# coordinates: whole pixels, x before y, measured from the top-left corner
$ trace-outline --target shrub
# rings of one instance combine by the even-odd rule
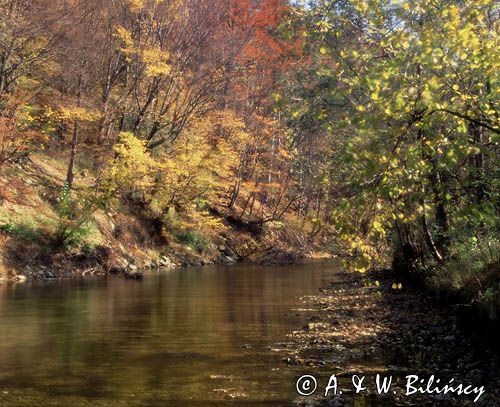
[[[92,214],[95,210],[96,204],[93,200],[84,196],[75,196],[66,184],[59,195],[56,211],[58,218],[56,232],[52,244],[54,249],[65,249],[73,247],[78,247],[85,243],[90,244],[95,244],[99,243],[99,232],[92,218]]]
[[[185,231],[178,231],[174,233],[175,238],[181,243],[186,245],[201,253],[207,250],[210,244],[210,239],[196,231],[192,230]]]
[[[7,223],[3,223],[5,224],[0,224],[0,232],[8,235],[13,236],[21,240],[30,241],[35,241],[39,239],[39,234],[38,230],[37,230],[32,227],[28,225]]]

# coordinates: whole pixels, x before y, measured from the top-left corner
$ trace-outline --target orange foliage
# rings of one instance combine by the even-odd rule
[[[247,41],[239,57],[239,63],[252,73],[264,74],[260,88],[269,90],[269,86],[274,84],[273,72],[285,70],[296,58],[302,54],[302,40],[299,36],[295,41],[280,39],[277,34],[277,30],[286,17],[289,11],[288,1],[282,0],[262,0],[257,3],[252,0],[236,0],[231,11],[232,20],[236,28],[247,34]]]
[[[25,131],[23,132],[18,130],[15,119],[0,116],[0,168],[6,162],[26,153],[32,140],[36,137],[36,133],[32,131]]]

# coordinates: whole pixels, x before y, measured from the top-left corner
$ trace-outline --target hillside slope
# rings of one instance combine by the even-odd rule
[[[66,165],[63,157],[53,152],[33,155],[4,169],[0,178],[0,278],[4,280],[59,278],[83,275],[128,274],[144,269],[159,267],[197,266],[216,263],[231,264],[240,261],[247,261],[278,264],[299,262],[303,259],[326,258],[328,254],[315,251],[301,234],[282,227],[277,229],[267,225],[259,225],[237,218],[236,210],[230,211],[225,208],[211,208],[210,212],[214,225],[209,237],[194,229],[187,233],[179,233],[165,225],[162,221],[155,219],[137,202],[123,198],[110,207],[96,209],[87,221],[73,233],[71,240],[62,247],[56,242],[68,226],[66,220],[62,218],[60,212]],[[76,172],[75,184],[76,192],[80,188],[89,187],[87,180],[96,178],[91,169],[87,167],[82,159]]]

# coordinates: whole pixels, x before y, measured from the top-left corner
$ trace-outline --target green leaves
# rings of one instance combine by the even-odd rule
[[[499,23],[489,18],[494,9],[498,13],[498,3],[492,0],[468,1],[460,4],[420,0],[411,3],[376,0],[351,0],[342,4],[324,1],[310,9],[305,20],[311,52],[316,54],[313,70],[330,79],[315,87],[315,78],[301,77],[300,85],[310,83],[311,92],[300,94],[305,100],[299,108],[292,103],[288,107],[294,112],[300,111],[300,117],[311,115],[317,123],[329,123],[336,131],[336,138],[329,142],[338,176],[330,177],[332,188],[345,193],[335,195],[336,205],[343,209],[332,212],[331,221],[353,258],[352,269],[362,270],[385,259],[381,239],[395,236],[402,241],[416,246],[425,240],[422,254],[436,249],[433,239],[439,240],[441,224],[446,217],[445,227],[453,228],[460,212],[471,220],[479,216],[485,208],[468,211],[484,193],[498,193],[498,182],[493,181],[498,154],[499,107],[500,57]],[[313,132],[319,136],[321,130],[310,125],[297,130]],[[330,104],[327,94],[336,94],[341,103]]]

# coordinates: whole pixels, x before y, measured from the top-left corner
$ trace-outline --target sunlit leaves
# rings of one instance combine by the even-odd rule
[[[235,173],[240,148],[244,148],[245,139],[247,139],[244,124],[231,111],[218,111],[199,119],[189,126],[168,155],[158,162],[159,171],[157,177],[158,183],[152,204],[159,208],[173,206],[177,208],[185,208],[196,199],[202,199],[211,200],[228,189]],[[225,137],[218,137],[223,133]]]
[[[144,142],[138,139],[131,133],[120,133],[120,138],[115,147],[115,152],[116,156],[110,164],[106,178],[106,186],[110,192],[115,191],[121,191],[140,190],[152,186],[154,172],[157,166],[157,163],[150,154]]]
[[[156,47],[157,48],[146,49],[142,50],[141,55],[142,59],[146,65],[146,75],[152,77],[162,75],[168,75],[171,71],[171,67],[169,63],[170,55],[168,51],[161,50],[160,48]]]
[[[381,259],[377,250],[383,238],[396,231],[401,235],[406,227],[419,231],[424,216],[432,221],[438,201],[445,205],[459,201],[466,206],[471,199],[463,188],[470,180],[469,175],[475,171],[474,157],[487,157],[493,146],[486,143],[500,130],[498,114],[499,100],[500,45],[498,20],[490,17],[499,13],[498,4],[493,1],[450,3],[419,0],[414,2],[353,0],[332,8],[332,2],[323,1],[311,10],[310,19],[319,21],[309,30],[308,41],[320,44],[312,48],[320,55],[315,70],[331,80],[327,83],[344,96],[346,104],[329,109],[328,118],[345,139],[345,145],[334,159],[349,169],[338,186],[349,191],[345,202],[339,198],[341,210],[332,212],[332,222],[359,264],[353,263],[353,269],[362,270]],[[318,101],[326,104],[325,89],[310,98],[317,103],[305,104],[313,112],[321,111]],[[330,53],[338,56],[339,70],[331,69],[332,63],[325,58],[326,44]],[[297,107],[290,116],[295,119]],[[301,109],[301,117],[308,114]]]
[[[141,11],[143,9],[145,2],[145,0],[128,0],[128,4],[130,9],[133,13],[137,13]]]
[[[136,43],[130,31],[123,27],[117,26],[115,29],[115,34],[121,45],[120,51],[130,59],[134,57],[139,58],[146,67],[145,71],[147,77],[154,77],[164,75],[168,75],[172,69],[170,62],[170,55],[169,51],[165,50],[158,46],[152,46]]]

